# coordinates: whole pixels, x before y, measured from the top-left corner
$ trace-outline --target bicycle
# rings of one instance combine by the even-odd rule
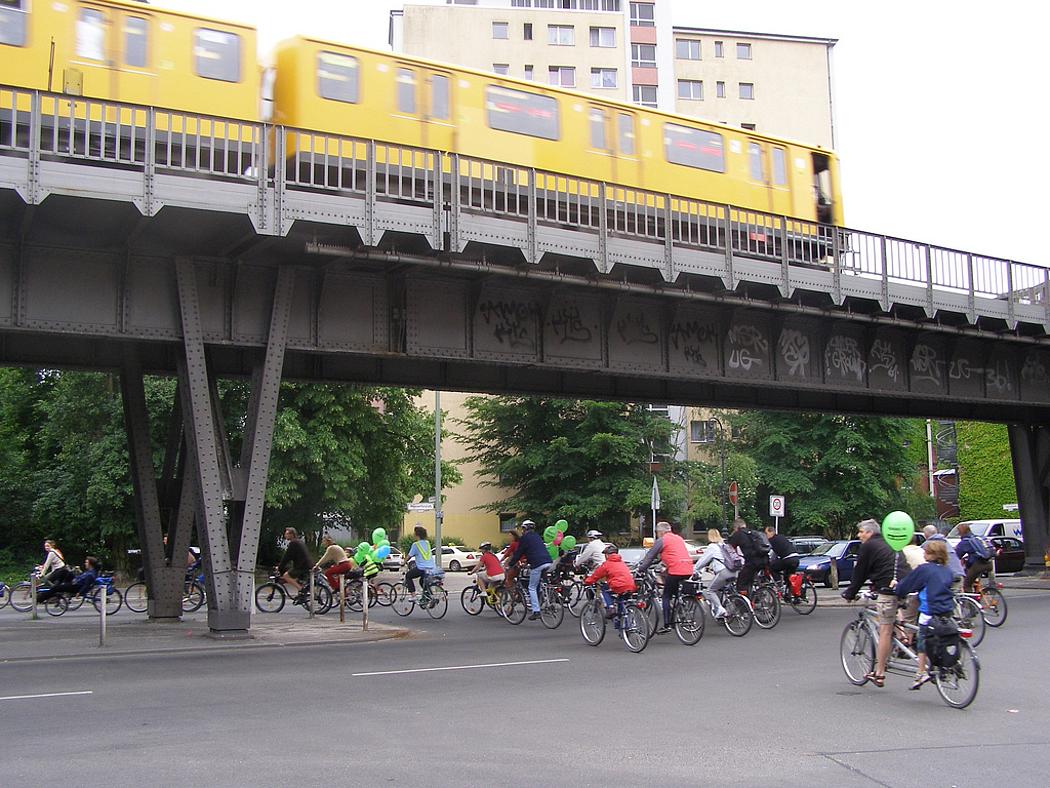
[[[697,602],[695,584],[688,586],[692,581],[685,579],[679,584],[679,590],[671,602],[671,619],[664,624],[674,631],[680,642],[686,645],[696,645],[703,636],[706,624],[706,619],[702,606]],[[635,577],[639,587],[638,596],[638,605],[645,614],[650,638],[656,633],[660,615],[658,608],[662,610],[662,589],[656,571],[651,568],[646,572]]]
[[[10,600],[10,588],[2,581],[0,581],[0,609],[2,609],[8,605]]]
[[[424,610],[434,619],[441,619],[446,614],[448,605],[448,592],[443,586],[443,572],[429,572],[420,579],[421,592],[417,600],[408,591],[404,583],[400,582],[393,586],[394,597],[392,605],[394,612],[403,617],[409,616],[417,605]]]
[[[757,574],[752,582],[750,593],[746,595],[751,606],[755,622],[761,629],[771,629],[777,625],[781,617],[782,607],[767,565]]]
[[[530,608],[529,602],[528,585],[529,569],[522,568],[509,584],[505,583],[498,595],[500,612],[505,621],[513,625],[519,625],[525,620]]]
[[[363,612],[363,579],[359,570],[351,570],[346,573],[345,591],[347,607],[354,612]],[[374,578],[370,578],[368,604],[369,608],[376,606],[387,607],[391,606],[396,596],[396,585],[386,581],[376,582]],[[334,606],[338,604],[338,587],[331,589]],[[324,584],[328,586],[326,579]]]
[[[612,621],[626,648],[633,653],[639,653],[644,650],[650,639],[649,629],[644,612],[639,606],[636,594],[629,593],[613,595]],[[602,597],[593,586],[585,587],[584,594],[587,600],[581,609],[579,621],[581,634],[586,643],[592,646],[598,646],[604,638],[606,630],[606,609]]]
[[[760,573],[765,582],[769,583],[781,602],[786,602],[798,615],[809,615],[817,606],[817,594],[815,585],[801,572],[795,572],[790,577],[797,576],[801,578],[799,593],[795,595],[788,575],[777,579],[773,577],[770,569],[767,565]]]
[[[206,595],[203,572],[198,573],[200,566],[200,560],[186,569],[183,591],[182,608],[183,613],[195,612],[200,609],[206,600]],[[127,587],[124,591],[124,604],[131,612],[142,613],[147,612],[149,595],[145,581],[139,581]]]
[[[486,587],[484,592],[474,583],[464,588],[461,594],[461,605],[467,614],[473,616],[480,615],[487,606],[494,610],[502,618],[502,612],[500,604],[500,593],[503,588],[503,581],[489,583]]]
[[[309,583],[304,583],[296,596],[291,596],[285,588],[280,574],[275,569],[269,576],[268,581],[261,584],[255,589],[255,601],[257,609],[264,613],[280,613],[290,596],[293,605],[302,605],[306,610],[319,614],[325,613],[332,608],[332,593],[320,573],[315,574],[314,593],[311,600],[309,590]]]
[[[868,682],[874,669],[879,627],[876,608],[865,605],[854,620],[845,627],[840,642],[840,655],[842,667],[850,683],[860,687]],[[980,665],[976,654],[969,641],[972,633],[968,630],[960,628],[959,656],[956,664],[950,667],[930,666],[929,671],[944,702],[955,708],[964,708],[973,702],[979,687]],[[891,652],[886,665],[886,671],[902,675],[915,674],[918,664],[918,655],[907,641],[905,632],[918,632],[918,626],[895,622]],[[876,596],[867,592],[862,598],[872,600]]]
[[[1002,585],[989,576],[987,584],[982,583],[981,578],[977,577],[974,581],[973,597],[979,604],[982,617],[987,625],[997,629],[1005,623],[1008,612],[1005,596],[1001,592]]]
[[[972,634],[970,640],[973,647],[977,646],[983,641],[986,631],[986,623],[982,613],[981,606],[974,595],[958,592],[954,596],[953,618],[958,622],[960,626],[971,630]]]
[[[97,577],[94,584],[82,592],[62,592],[45,600],[44,605],[45,611],[51,616],[60,616],[66,612],[78,610],[86,601],[90,601],[97,612],[101,612],[100,593],[105,588],[106,608],[107,615],[113,615],[119,611],[123,603],[123,595],[113,584],[112,573],[103,573]],[[29,612],[33,605],[32,584],[30,580],[18,582],[11,590],[10,599],[11,608],[19,612]],[[47,583],[40,583],[36,589],[37,593],[51,589]]]
[[[755,620],[754,613],[749,600],[737,591],[735,578],[731,578],[716,592],[726,614],[723,618],[718,619],[730,634],[735,637],[743,637],[750,631]],[[689,581],[695,585],[696,600],[708,601],[703,596],[704,584],[702,579]]]
[[[540,619],[544,626],[550,629],[557,629],[564,620],[565,606],[561,590],[562,586],[560,578],[553,577],[549,572],[545,572],[540,582],[538,590],[538,599],[540,607]]]

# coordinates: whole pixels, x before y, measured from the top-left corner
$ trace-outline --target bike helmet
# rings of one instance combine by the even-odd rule
[[[534,530],[536,526],[535,522],[529,519],[525,519],[521,524],[522,528],[525,530]]]
[[[587,532],[586,535],[587,537],[592,539],[595,538],[599,538],[603,536],[602,532],[597,530],[593,529]]]
[[[619,549],[617,545],[613,544],[609,544],[604,547],[603,554],[609,555],[611,554],[618,553]]]
[[[479,550],[482,551],[492,548],[492,543],[488,541],[484,541],[479,546]]]

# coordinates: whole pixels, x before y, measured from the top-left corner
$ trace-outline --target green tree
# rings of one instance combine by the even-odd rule
[[[984,519],[1004,516],[1003,505],[1018,502],[1007,430],[1005,425],[975,422],[956,422],[957,460],[959,467],[959,509],[960,519]]]
[[[612,534],[626,529],[629,515],[649,512],[651,489],[650,454],[673,456],[671,441],[674,425],[667,419],[638,404],[521,397],[476,397],[466,400],[467,416],[460,422],[464,432],[456,437],[468,448],[468,460],[479,462],[484,479],[480,484],[498,489],[502,497],[484,507],[492,511],[516,511],[545,523],[560,518],[568,519],[572,533],[579,534],[594,526]],[[663,513],[684,510],[686,481],[683,465],[668,459],[661,464],[659,475]]]
[[[722,509],[723,494],[721,464],[693,461],[688,464],[687,477],[689,481],[687,512],[690,522],[700,521],[708,528],[730,527],[734,514],[734,508],[728,497],[728,489],[725,490],[725,514]],[[756,504],[759,482],[757,464],[751,456],[737,449],[731,449],[726,452],[725,485],[735,480],[738,485],[738,507],[740,516],[749,522],[758,522]]]
[[[782,523],[789,533],[824,532],[829,536],[844,536],[858,519],[870,516],[879,518],[901,501],[902,480],[911,480],[913,473],[903,445],[908,428],[907,420],[851,416],[750,411],[732,415],[731,420],[740,430],[743,443],[757,464],[761,499],[767,494],[784,494],[788,499],[788,519]]]

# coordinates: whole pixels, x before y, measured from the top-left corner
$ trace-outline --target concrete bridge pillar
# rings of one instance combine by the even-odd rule
[[[1050,425],[1032,425],[1010,424],[1008,430],[1017,496],[1022,521],[1026,556],[1025,571],[1036,571],[1044,568],[1044,557],[1050,538]]]

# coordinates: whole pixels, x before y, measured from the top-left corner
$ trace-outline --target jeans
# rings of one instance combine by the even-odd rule
[[[726,611],[719,598],[718,593],[736,573],[727,569],[723,569],[717,573],[711,584],[702,591],[703,596],[709,603],[713,616],[718,617],[722,617],[726,615]]]
[[[414,578],[421,578],[425,576],[426,571],[416,566],[414,566],[406,572],[405,579],[405,584],[409,593],[415,593],[415,589]]]
[[[671,620],[671,600],[677,596],[682,582],[688,579],[689,575],[680,576],[676,575],[666,575],[662,599],[663,617],[663,625],[668,627]]]
[[[541,580],[543,572],[552,567],[552,562],[547,563],[530,569],[529,582],[529,594],[532,613],[540,613],[540,608],[538,596],[538,586]]]

